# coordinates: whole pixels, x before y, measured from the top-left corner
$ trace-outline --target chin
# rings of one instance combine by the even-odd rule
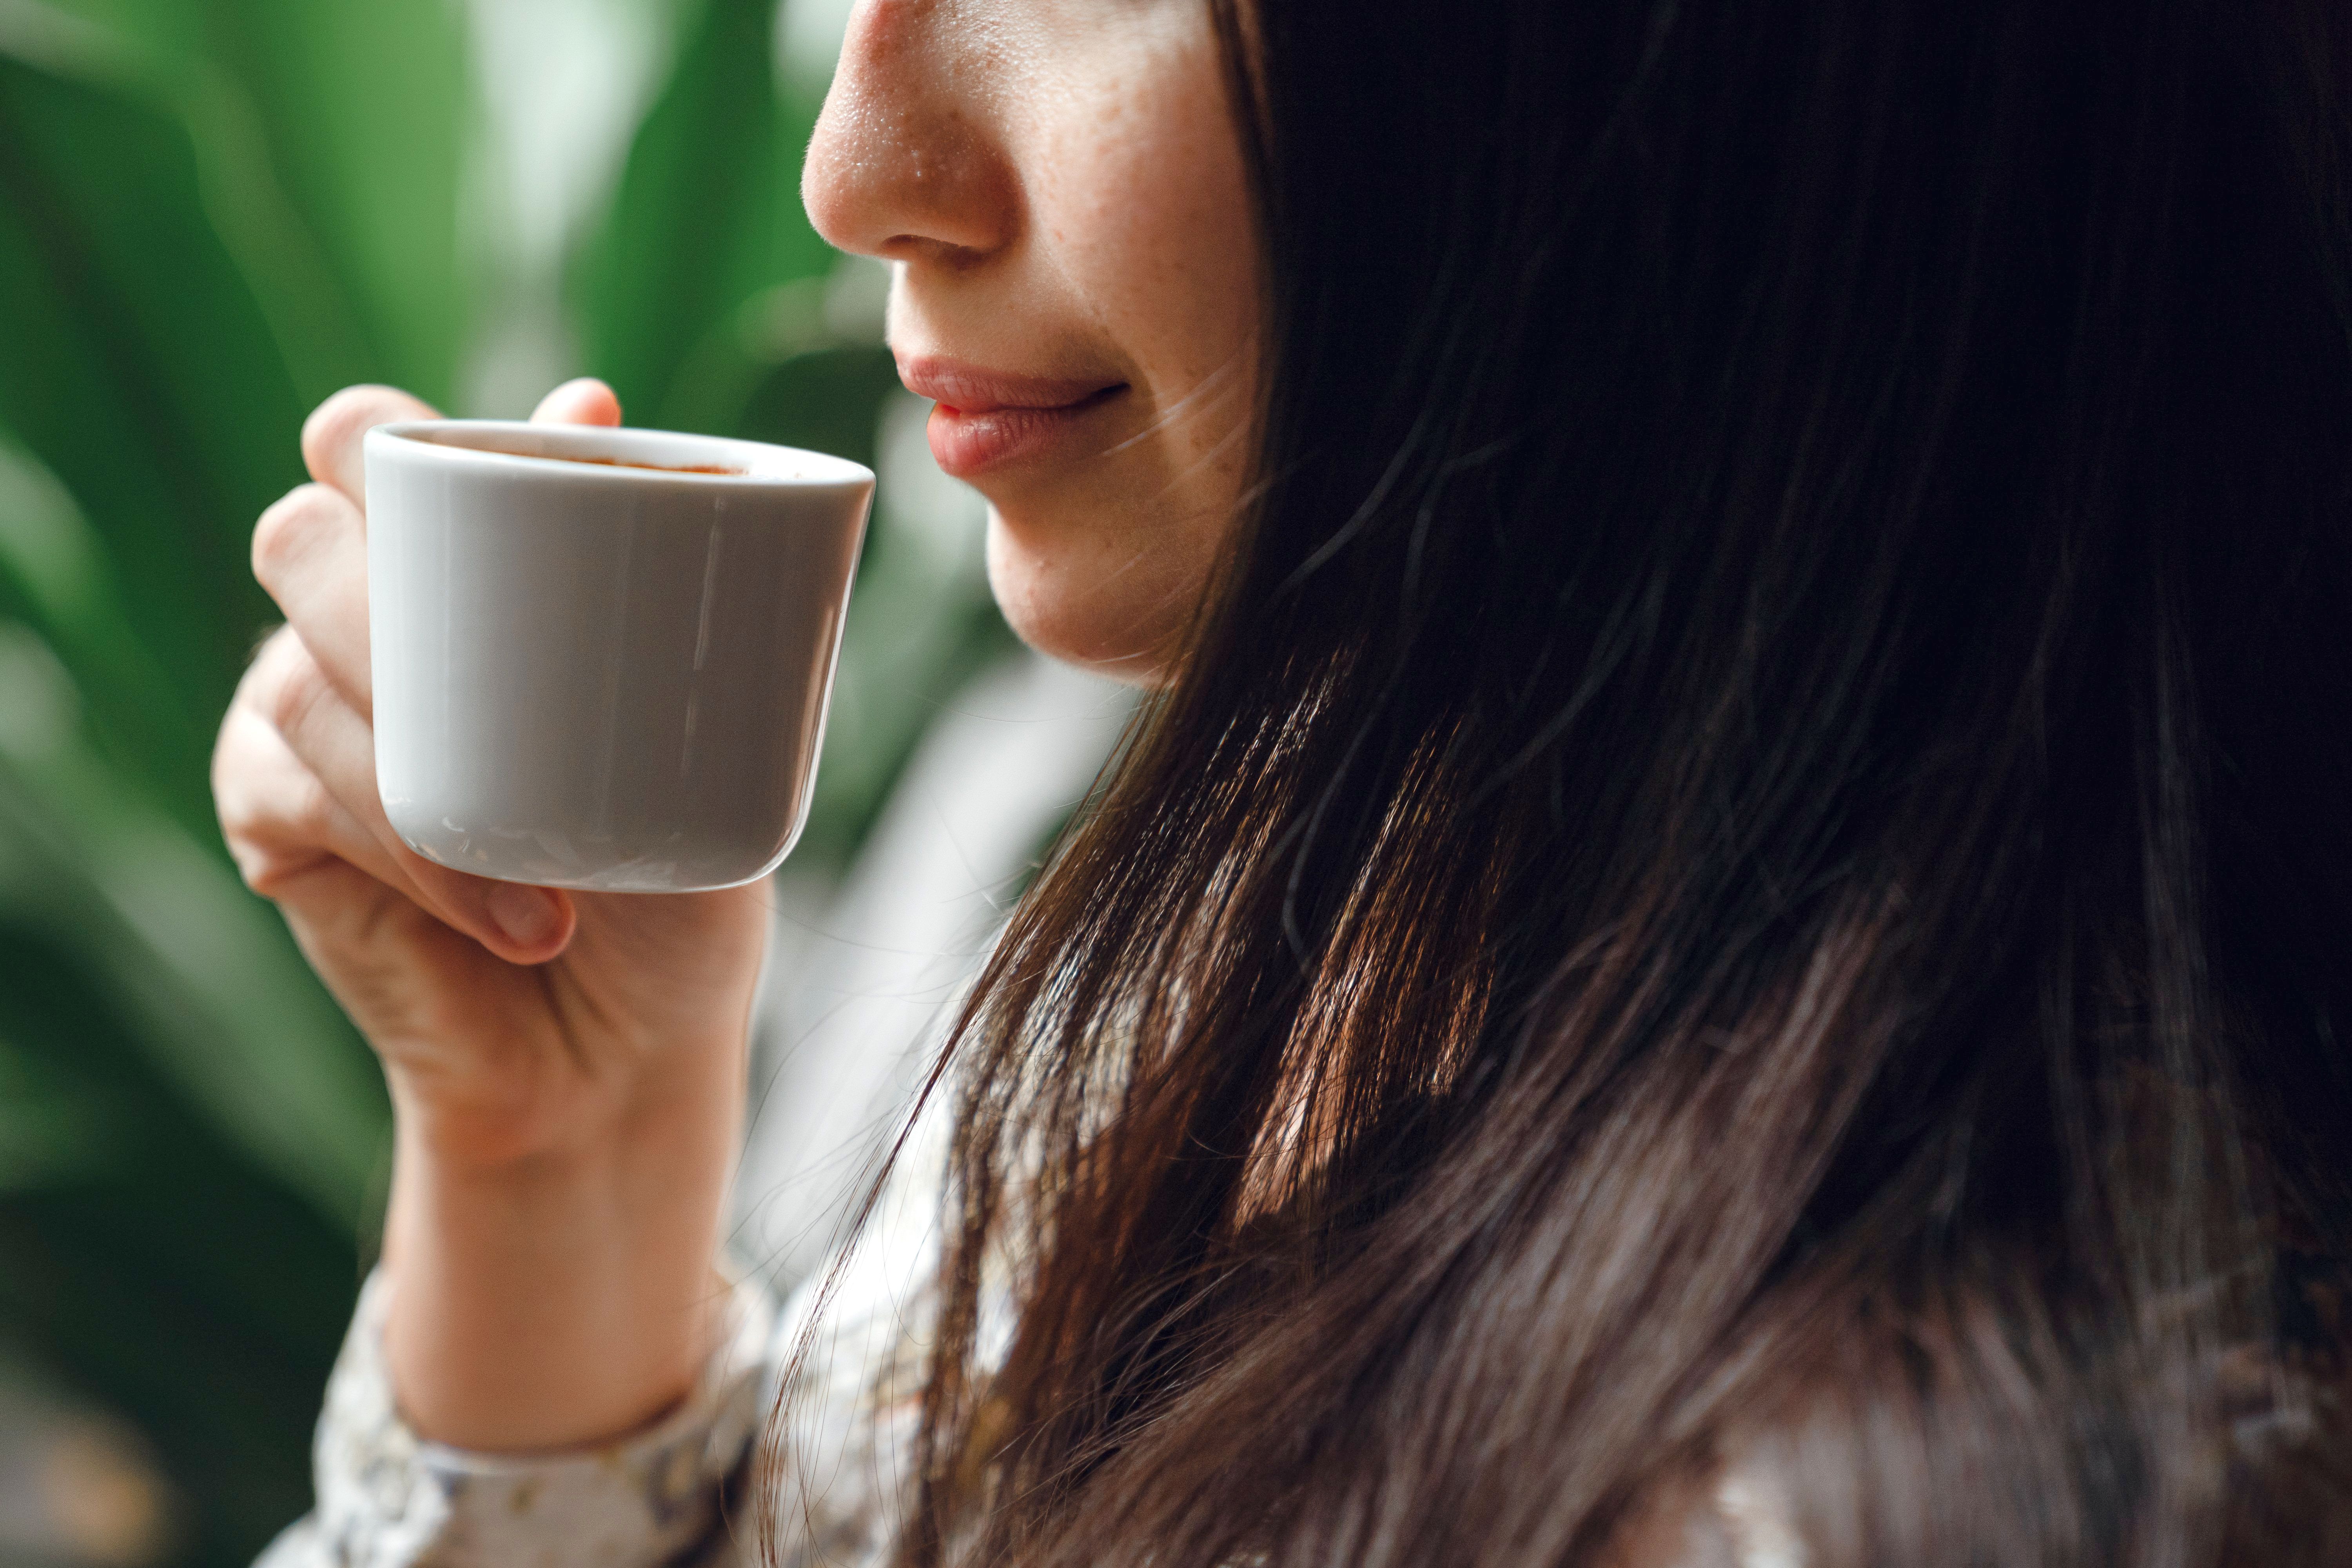
[[[1024,549],[992,506],[989,516],[986,556],[991,590],[1008,624],[1025,645],[1042,655],[1129,685],[1150,689],[1165,682],[1168,651],[1177,634],[1160,605],[1138,601],[1131,574],[1126,582],[1088,569],[1088,563],[1059,558],[1064,554]]]

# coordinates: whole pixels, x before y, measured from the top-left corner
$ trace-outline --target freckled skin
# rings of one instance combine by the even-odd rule
[[[1127,384],[1082,450],[984,472],[974,482],[990,501],[988,558],[992,584],[1013,626],[1041,650],[1139,682],[1159,679],[1230,528],[1250,456],[1262,291],[1258,242],[1217,43],[1203,0],[862,0],[809,154],[803,190],[813,220],[833,244],[896,263],[888,335],[900,358],[939,353],[1004,373]]]

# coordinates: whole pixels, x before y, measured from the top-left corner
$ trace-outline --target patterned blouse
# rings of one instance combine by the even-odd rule
[[[593,1449],[524,1457],[468,1452],[421,1439],[404,1425],[393,1396],[381,1343],[392,1283],[380,1276],[369,1279],[329,1387],[314,1445],[316,1506],[268,1549],[257,1568],[747,1568],[759,1561],[757,1529],[769,1528],[783,1568],[875,1568],[887,1559],[905,1502],[934,1300],[930,1288],[938,1238],[935,1162],[908,1158],[839,1275],[819,1321],[814,1280],[780,1309],[760,1285],[733,1285],[724,1342],[681,1406],[649,1428]],[[1735,1471],[1659,1554],[1641,1550],[1619,1568],[1801,1568],[1803,1557],[1766,1493]],[[754,1498],[748,1479],[763,1429],[782,1421],[768,1494]]]

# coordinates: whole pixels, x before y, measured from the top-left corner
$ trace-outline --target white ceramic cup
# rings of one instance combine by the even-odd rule
[[[445,867],[500,879],[604,891],[676,892],[737,885],[767,874],[786,856],[805,821],[844,617],[874,484],[870,470],[842,458],[756,443],[640,430],[484,421],[432,421],[378,426],[364,437],[373,714],[378,784],[391,825],[416,853]]]

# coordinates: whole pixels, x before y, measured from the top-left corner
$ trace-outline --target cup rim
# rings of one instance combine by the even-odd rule
[[[593,483],[679,483],[726,488],[787,488],[872,483],[876,476],[866,466],[827,453],[746,439],[640,427],[535,424],[525,420],[436,419],[388,422],[366,431],[367,445],[381,437],[462,467],[537,473],[561,471],[568,478]],[[622,458],[625,464],[585,463],[563,454],[541,455],[480,447],[449,437],[468,436],[575,447],[583,456]],[[741,471],[709,474],[668,466],[660,460],[739,464]],[[625,466],[625,462],[647,462],[651,467]]]

